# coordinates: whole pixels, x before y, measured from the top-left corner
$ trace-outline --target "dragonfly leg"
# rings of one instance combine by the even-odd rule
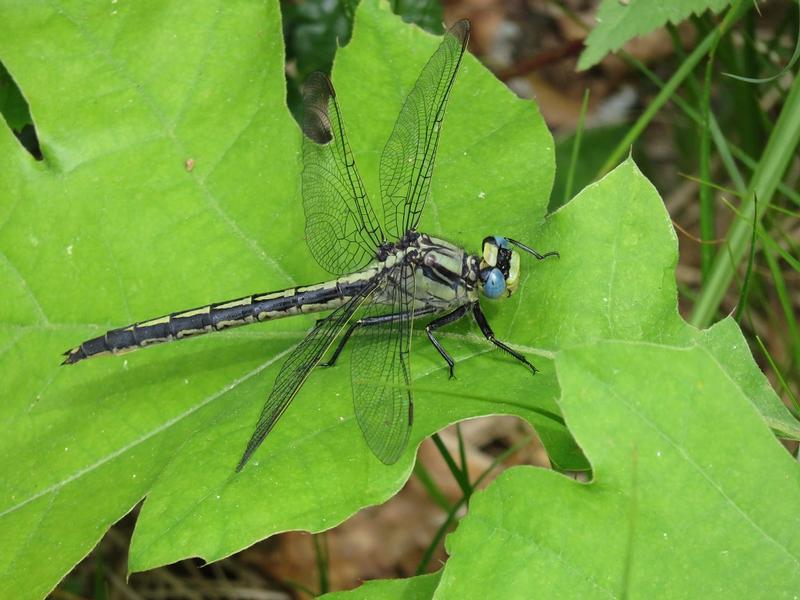
[[[522,363],[529,367],[534,375],[538,371],[535,366],[528,361],[524,356],[496,338],[485,316],[482,311],[478,302],[475,302],[472,306],[473,314],[478,325],[486,339],[493,343],[494,345],[503,350]]]
[[[318,363],[318,367],[329,367],[334,366],[339,356],[352,335],[358,327],[367,327],[381,324],[401,319],[408,316],[408,313],[397,313],[363,318],[350,324],[347,330],[341,338],[336,348],[327,361]],[[433,307],[416,310],[410,315],[412,319],[427,315],[436,311]]]
[[[448,365],[449,369],[449,379],[454,378],[454,361],[452,358],[433,334],[433,331],[443,326],[454,322],[460,319],[466,315],[469,308],[469,304],[463,304],[452,311],[430,322],[425,328],[428,338],[439,353],[444,359]]]

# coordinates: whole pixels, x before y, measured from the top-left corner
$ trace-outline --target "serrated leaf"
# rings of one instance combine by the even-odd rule
[[[472,496],[469,514],[446,541],[450,555],[435,597],[480,598],[490,595],[503,598],[552,597],[704,597],[793,597],[800,584],[800,520],[796,508],[800,500],[800,468],[772,436],[740,387],[734,383],[709,351],[701,347],[681,348],[641,342],[603,342],[559,352],[556,361],[565,418],[593,466],[594,479],[587,485],[541,469],[517,468],[506,472],[485,491]]]
[[[597,23],[586,40],[586,48],[581,55],[578,62],[578,69],[587,69],[597,63],[607,54],[620,48],[634,37],[646,34],[669,23],[677,24],[693,15],[698,15],[708,10],[719,12],[732,4],[732,0],[670,0],[665,2],[658,0],[602,0],[596,18]]]

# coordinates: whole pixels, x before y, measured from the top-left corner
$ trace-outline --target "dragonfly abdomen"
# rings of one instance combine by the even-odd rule
[[[174,313],[109,331],[102,335],[91,339],[64,353],[66,357],[62,364],[72,364],[90,357],[108,354],[121,354],[154,344],[167,342],[239,326],[296,315],[331,310],[339,307],[369,282],[369,277],[350,275],[334,281],[249,296]]]

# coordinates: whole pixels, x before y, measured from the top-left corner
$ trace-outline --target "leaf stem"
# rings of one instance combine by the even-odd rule
[[[572,193],[575,172],[580,150],[584,125],[585,116],[587,111],[588,103],[590,92],[589,88],[585,88],[576,130],[571,155],[571,157],[567,173],[562,205],[567,204],[571,197]]]

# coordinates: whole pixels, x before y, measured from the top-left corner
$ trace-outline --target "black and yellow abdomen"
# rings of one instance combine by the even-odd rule
[[[111,330],[100,336],[91,339],[64,353],[66,357],[62,364],[73,364],[87,358],[107,354],[119,354],[154,344],[172,341],[234,327],[301,314],[332,310],[342,305],[366,285],[379,270],[370,269],[329,282],[254,295],[174,313]]]

